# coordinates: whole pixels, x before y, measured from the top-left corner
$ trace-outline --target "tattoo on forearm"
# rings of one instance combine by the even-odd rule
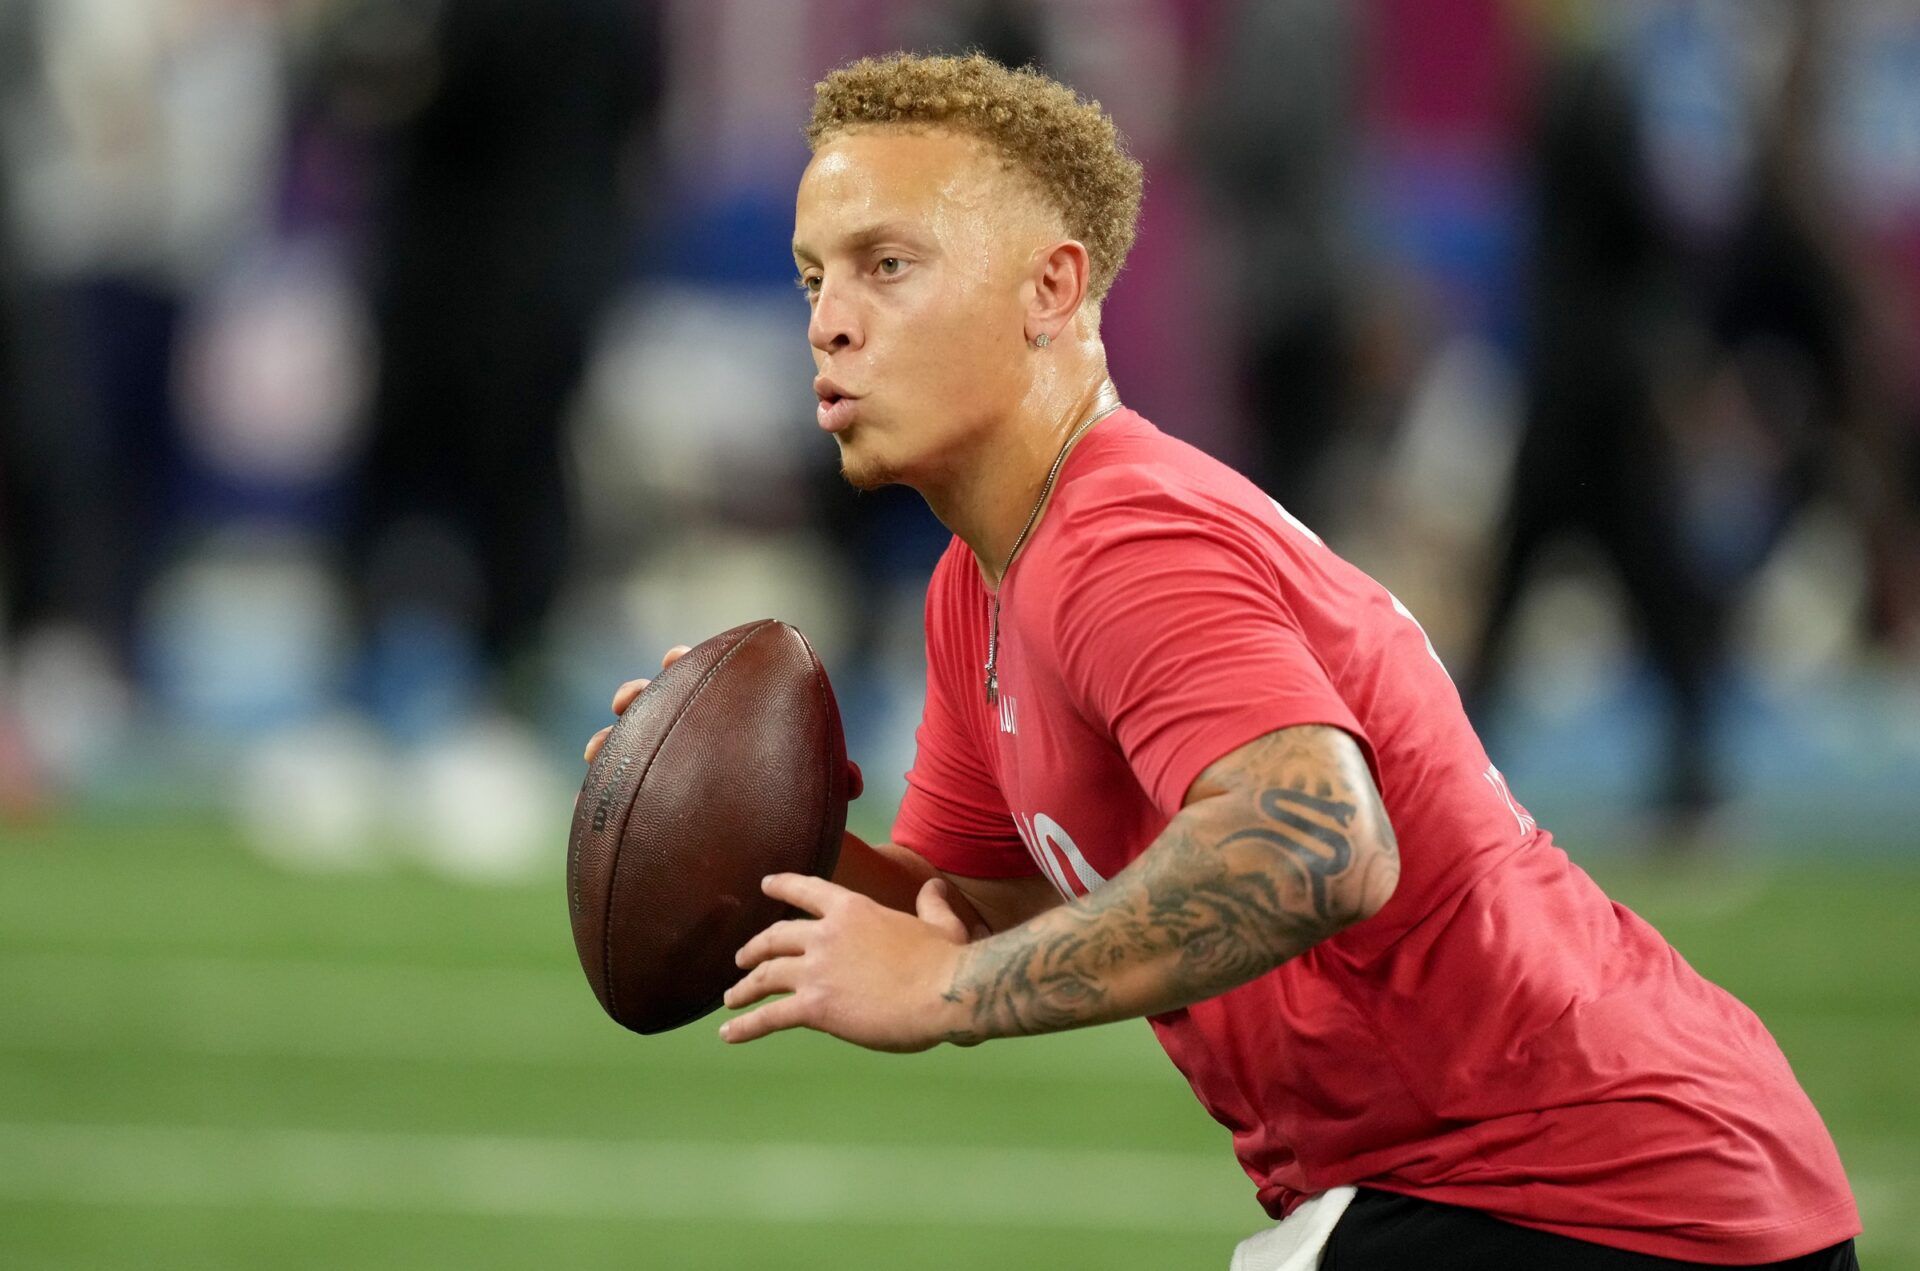
[[[945,998],[968,1009],[971,1025],[948,1038],[963,1045],[995,1036],[1048,1032],[1173,1009],[1219,994],[1273,968],[1351,923],[1371,898],[1389,894],[1400,868],[1392,833],[1357,747],[1342,733],[1318,727],[1285,729],[1243,747],[1202,775],[1223,792],[1184,808],[1150,848],[1098,891],[970,948]]]

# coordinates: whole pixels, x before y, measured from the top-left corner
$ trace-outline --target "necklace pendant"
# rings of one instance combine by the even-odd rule
[[[986,702],[991,706],[997,702],[997,672],[989,669],[985,683]]]

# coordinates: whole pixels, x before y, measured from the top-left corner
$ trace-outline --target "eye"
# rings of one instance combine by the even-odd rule
[[[821,275],[816,274],[805,274],[795,279],[795,286],[800,290],[810,299],[817,297],[822,281]]]
[[[896,257],[881,258],[876,267],[881,276],[894,277],[899,275],[906,266],[906,262]]]

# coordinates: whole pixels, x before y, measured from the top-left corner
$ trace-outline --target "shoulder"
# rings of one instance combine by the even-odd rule
[[[1221,462],[1135,418],[1131,427],[1119,430],[1062,483],[1050,520],[1056,521],[1051,554],[1064,567],[1115,551],[1134,553],[1162,550],[1178,553],[1203,544],[1240,554],[1267,555],[1281,539],[1274,505],[1251,481]]]

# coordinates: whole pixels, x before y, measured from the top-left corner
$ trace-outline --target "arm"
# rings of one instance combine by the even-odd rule
[[[949,885],[947,900],[966,927],[977,938],[993,932],[1005,931],[1061,903],[1052,885],[1039,876],[1002,879],[983,879],[941,872],[914,851],[894,844],[868,844],[849,831],[844,837],[840,858],[831,880],[837,885],[865,896],[889,908],[908,913],[917,912],[917,897],[927,882],[940,877]]]
[[[1187,794],[1186,804],[1147,851],[1097,892],[964,950],[943,997],[951,1025],[946,1038],[964,1045],[994,1037],[1054,1031],[1176,1009],[1223,993],[1281,964],[1383,907],[1396,886],[1399,870],[1396,839],[1359,748],[1349,735],[1329,726],[1281,729],[1235,750],[1203,771]]]
[[[824,880],[781,874],[767,880],[766,891],[815,917],[776,923],[743,948],[738,961],[751,972],[726,996],[728,1006],[743,1007],[777,993],[792,994],[727,1022],[721,1036],[736,1043],[794,1026],[812,1027],[873,1048],[917,1051],[944,1040],[968,1045],[993,1037],[1048,1032],[1176,1009],[1235,988],[1379,910],[1398,883],[1396,839],[1357,744],[1339,728],[1308,726],[1280,730],[1239,748],[1208,767],[1192,784],[1181,812],[1131,865],[1088,897],[1048,910],[1003,933],[964,946],[940,939],[931,922],[891,912]]]

